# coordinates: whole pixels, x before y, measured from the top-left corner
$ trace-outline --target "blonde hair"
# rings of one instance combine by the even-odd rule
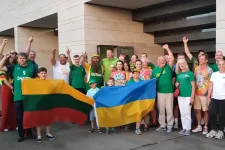
[[[175,70],[176,74],[180,74],[181,72],[181,70],[179,66],[180,63],[185,63],[186,68],[185,66],[187,72],[188,70],[189,72],[189,67],[186,61],[184,60],[186,59],[179,59],[177,63],[176,64],[176,69]]]

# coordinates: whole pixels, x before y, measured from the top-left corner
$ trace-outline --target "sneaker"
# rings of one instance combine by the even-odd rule
[[[174,129],[178,129],[178,123],[175,123],[174,125]]]
[[[25,140],[24,137],[19,137],[17,140],[17,142],[23,142]]]
[[[184,134],[182,135],[186,136],[189,136],[191,134],[191,130],[186,130]]]
[[[219,130],[217,134],[215,136],[216,139],[220,139],[224,138],[224,134],[223,131]]]
[[[113,128],[111,128],[111,132],[112,134],[116,134],[116,130]]]
[[[213,130],[212,130],[207,134],[206,135],[207,138],[212,138],[216,136],[217,134],[217,132]]]
[[[94,132],[94,129],[91,129],[87,132],[92,133]]]
[[[42,140],[41,136],[37,136],[36,140],[38,143],[42,142]]]
[[[127,131],[129,130],[128,126],[125,126],[124,130]]]
[[[206,135],[208,132],[208,128],[205,126],[203,129],[203,135]]]
[[[187,131],[184,129],[178,132],[180,135],[185,135],[183,134]]]
[[[4,129],[4,132],[8,132],[9,130],[8,129]]]
[[[110,134],[110,132],[109,128],[106,128],[106,134]]]
[[[167,130],[168,133],[172,132],[172,127],[168,127]]]
[[[50,140],[54,140],[55,138],[50,134],[46,135],[46,137]]]
[[[141,135],[142,133],[140,129],[136,129],[135,132],[137,135]]]
[[[156,129],[157,132],[161,131],[165,131],[166,129],[166,127],[161,127],[161,126]]]
[[[16,127],[16,130],[18,130],[18,127]]]
[[[202,128],[199,124],[195,129],[192,130],[193,133],[202,132]]]
[[[96,131],[100,134],[102,134],[101,130],[99,129]]]

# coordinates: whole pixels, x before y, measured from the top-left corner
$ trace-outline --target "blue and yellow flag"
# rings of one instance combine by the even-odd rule
[[[143,117],[147,114],[153,109],[155,101],[156,93],[156,79],[152,79],[152,80],[138,82],[136,83],[130,83],[125,86],[113,87],[107,87],[103,88],[94,96],[95,102],[95,106],[96,118],[98,126],[99,127],[116,127],[132,123],[141,121]]]

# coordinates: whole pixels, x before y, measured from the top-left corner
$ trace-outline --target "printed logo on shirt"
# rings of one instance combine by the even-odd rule
[[[98,73],[91,73],[91,76],[94,76],[101,77],[102,75]]]
[[[23,71],[23,75],[26,75],[26,71]]]
[[[29,77],[17,77],[17,81],[21,80],[22,81],[27,78],[31,78]]]

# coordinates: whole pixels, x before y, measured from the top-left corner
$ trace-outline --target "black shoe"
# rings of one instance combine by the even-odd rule
[[[42,139],[39,135],[36,139],[36,140],[38,143],[42,142]]]
[[[50,134],[46,135],[46,137],[50,140],[54,140],[56,138]]]
[[[17,142],[23,142],[25,140],[24,137],[19,137],[17,140]]]
[[[89,133],[93,133],[94,131],[94,129],[90,129],[89,132]]]

